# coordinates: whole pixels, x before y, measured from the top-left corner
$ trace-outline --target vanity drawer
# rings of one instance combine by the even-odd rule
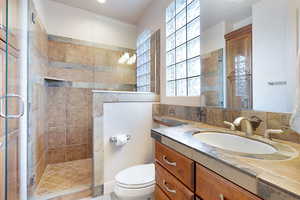
[[[194,172],[195,166],[193,161],[189,159],[177,152],[158,142],[156,142],[155,154],[155,158],[158,162],[187,186],[190,190],[194,191]]]
[[[165,193],[169,198],[171,200],[193,200],[194,198],[194,193],[192,192],[176,178],[161,166],[160,165],[159,163],[156,163],[156,182],[159,186]]]
[[[155,195],[155,200],[170,200],[167,196],[158,185],[156,185],[155,190],[155,194],[154,197]]]
[[[196,170],[196,194],[204,200],[220,199],[221,200],[263,200],[242,188],[236,185],[204,167],[198,164],[197,163]]]

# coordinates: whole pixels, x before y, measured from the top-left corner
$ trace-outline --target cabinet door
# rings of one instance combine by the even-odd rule
[[[196,194],[204,200],[263,200],[256,196],[240,187],[234,184],[213,172],[198,164],[197,163],[196,170]]]
[[[155,191],[155,200],[170,200],[165,193],[161,190],[159,186],[156,186]]]
[[[165,169],[157,163],[156,164],[156,182],[159,186],[164,192],[171,200],[194,200],[194,194],[184,185],[175,177],[171,174]]]
[[[155,153],[155,159],[165,168],[175,176],[182,182],[192,191],[194,191],[194,161],[189,159],[164,145],[158,142],[156,142]]]

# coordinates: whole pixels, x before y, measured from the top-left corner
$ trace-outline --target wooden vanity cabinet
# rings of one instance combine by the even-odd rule
[[[167,196],[172,200],[194,200],[194,192],[191,191],[182,183],[176,177],[172,175],[166,170],[158,163],[157,163],[155,167],[156,167],[156,181],[157,185],[161,188],[162,192],[163,190]]]
[[[168,147],[156,141],[155,148],[156,146],[155,153],[156,186],[155,193],[155,200],[231,200],[263,200],[244,189],[220,176],[214,172],[208,169]]]
[[[261,200],[261,199],[251,193],[240,187],[227,180],[208,169],[198,164],[197,163],[196,170],[196,194],[204,200]]]
[[[156,186],[155,189],[155,195],[154,193],[155,200],[170,200],[166,194],[161,190],[159,186]]]
[[[194,191],[194,182],[195,184],[194,177],[195,165],[194,161],[173,150],[162,144],[157,142],[155,149],[156,147],[155,157],[156,161],[167,170],[176,177],[182,182],[192,191]]]
[[[166,146],[156,141],[155,148],[155,158],[156,182],[157,188],[155,192],[156,200],[190,200],[194,200],[195,176],[195,162]],[[162,192],[168,197],[168,199],[164,199]]]

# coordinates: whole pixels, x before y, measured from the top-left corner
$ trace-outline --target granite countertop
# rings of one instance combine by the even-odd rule
[[[151,134],[153,138],[172,148],[217,173],[227,179],[255,194],[265,200],[300,200],[300,145],[295,143],[279,140],[269,140],[257,135],[250,138],[256,140],[269,144],[277,149],[279,152],[271,155],[246,155],[224,150],[205,144],[193,137],[194,133],[205,131],[218,131],[230,134],[245,136],[245,134],[241,132],[213,126],[198,122],[177,119],[168,117],[155,117],[153,120],[167,126],[170,121],[177,126],[169,127],[163,127],[152,129]]]

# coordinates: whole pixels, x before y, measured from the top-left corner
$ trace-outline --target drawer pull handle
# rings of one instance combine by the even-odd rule
[[[224,195],[222,194],[219,195],[219,200],[225,200]]]
[[[163,180],[163,185],[166,190],[170,193],[176,194],[176,190],[173,190],[168,187],[166,182],[167,181]]]
[[[171,166],[175,166],[178,164],[176,162],[172,162],[168,161],[166,156],[163,156],[163,161],[167,164]]]

